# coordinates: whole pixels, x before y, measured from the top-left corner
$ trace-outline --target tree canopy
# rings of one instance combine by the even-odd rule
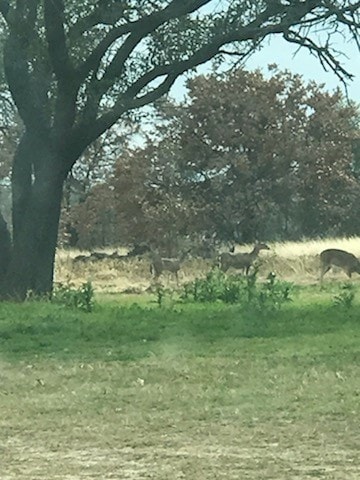
[[[144,148],[135,149],[120,157],[114,178],[115,207],[119,212],[123,230],[138,239],[145,236],[153,240],[160,231],[162,239],[170,236],[173,240],[182,232],[188,234],[215,234],[224,240],[249,242],[257,239],[284,239],[331,234],[352,234],[360,232],[360,228],[356,220],[359,214],[360,187],[354,166],[354,146],[360,137],[358,107],[354,104],[348,104],[340,92],[330,93],[314,83],[305,83],[300,76],[278,71],[272,65],[273,75],[267,79],[260,71],[251,72],[239,69],[224,75],[209,75],[196,77],[189,82],[189,99],[182,104],[163,102],[158,106],[160,120],[152,138]]]

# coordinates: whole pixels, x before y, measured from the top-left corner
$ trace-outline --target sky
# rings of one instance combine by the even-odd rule
[[[280,70],[287,69],[293,73],[302,75],[305,81],[313,80],[317,83],[324,84],[327,90],[332,91],[339,86],[345,94],[346,92],[341,82],[332,71],[325,71],[318,59],[303,49],[298,50],[296,46],[287,42],[280,36],[273,36],[271,39],[265,42],[263,48],[248,59],[244,66],[247,69],[252,70],[259,68],[266,72],[269,64],[277,64]],[[355,43],[347,41],[340,37],[334,45],[337,51],[339,52],[338,57],[347,70],[354,75],[353,80],[348,82],[347,91],[349,98],[360,104],[360,53]],[[186,92],[184,84],[184,79],[179,79],[173,87],[170,93],[175,98],[179,100],[183,98]],[[209,66],[202,66],[198,69],[198,73],[205,73],[210,71]]]

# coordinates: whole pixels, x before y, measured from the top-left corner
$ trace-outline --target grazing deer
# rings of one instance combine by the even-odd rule
[[[150,256],[151,260],[150,271],[154,276],[155,279],[157,280],[164,271],[169,271],[167,272],[173,273],[176,279],[177,285],[179,285],[178,273],[181,267],[181,265],[188,253],[188,251],[184,252],[179,258],[164,258],[160,256],[157,252],[151,251]]]
[[[360,274],[360,263],[356,256],[351,253],[338,249],[326,249],[320,253],[321,270],[320,273],[320,282],[322,282],[324,275],[330,270],[332,266],[336,266],[342,268],[350,279],[353,272]]]
[[[261,250],[271,250],[266,244],[262,243],[257,243],[254,247],[252,251],[248,253],[233,253],[225,252],[219,255],[219,267],[224,273],[231,267],[235,269],[239,269],[243,271],[246,275],[248,275],[250,268],[253,264]]]

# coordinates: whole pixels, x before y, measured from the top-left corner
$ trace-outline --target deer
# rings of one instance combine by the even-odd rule
[[[360,274],[360,262],[356,256],[346,251],[338,249],[326,249],[320,253],[320,261],[321,265],[320,276],[320,282],[322,282],[324,275],[334,266],[340,267],[347,275],[350,279],[354,272]]]
[[[184,260],[189,252],[190,251],[183,252],[179,258],[165,258],[161,257],[159,253],[151,250],[150,255],[151,260],[150,271],[154,276],[155,280],[158,280],[161,275],[164,271],[169,271],[167,272],[173,273],[176,279],[177,285],[179,285],[178,273]]]
[[[261,250],[270,250],[270,247],[264,243],[256,243],[252,251],[248,253],[235,253],[225,252],[220,254],[219,259],[219,268],[225,273],[231,267],[235,269],[240,269],[248,276],[250,268],[258,256]]]

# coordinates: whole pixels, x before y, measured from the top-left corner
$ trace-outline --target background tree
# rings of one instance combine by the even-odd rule
[[[160,120],[152,141],[143,149],[133,151],[126,159],[120,157],[114,185],[117,211],[123,217],[124,231],[132,225],[140,227],[138,232],[133,228],[133,235],[152,236],[151,229],[156,223],[156,231],[164,231],[168,225],[176,231],[188,234],[215,234],[223,240],[251,242],[257,238],[268,239],[285,239],[330,233],[355,233],[360,231],[359,216],[360,186],[353,167],[353,144],[359,137],[359,113],[356,105],[346,103],[338,91],[330,94],[314,83],[305,84],[300,76],[278,71],[272,66],[274,73],[267,79],[259,71],[251,72],[239,69],[224,75],[199,76],[189,82],[189,100],[180,105],[163,103],[159,107]],[[126,204],[122,195],[128,198]]]
[[[12,165],[12,223],[13,231],[11,260],[3,282],[3,294],[23,298],[29,289],[39,294],[51,291],[63,185],[68,173],[86,148],[127,113],[151,103],[166,93],[181,74],[215,57],[226,54],[235,55],[240,60],[259,47],[268,35],[282,33],[286,39],[312,51],[323,63],[336,71],[340,77],[347,78],[347,73],[337,60],[327,38],[322,45],[315,30],[318,25],[330,35],[344,28],[357,39],[360,2],[300,0],[289,2],[259,0],[247,2],[239,0],[213,3],[209,0],[150,0],[146,1],[90,0],[79,2],[72,0],[1,0],[2,26],[7,34],[4,50],[4,62],[7,82],[25,129],[18,146]]]
[[[139,243],[145,241],[162,248],[165,253],[170,256],[178,253],[178,240],[188,232],[188,222],[194,221],[193,205],[184,198],[182,188],[186,180],[172,156],[172,152],[168,150],[169,144],[165,141],[162,148],[158,148],[157,144],[149,144],[147,148],[141,149],[129,150],[119,158],[112,182],[117,225],[122,234],[121,239],[127,243]]]
[[[359,122],[359,110],[353,105],[345,103],[339,91],[332,95],[325,92],[315,92],[308,101],[309,117],[305,132],[302,153],[296,174],[299,178],[296,210],[298,214],[299,230],[305,236],[345,234],[359,234],[360,230],[359,214],[360,184],[354,168],[354,145],[360,137]]]
[[[64,186],[63,203],[60,220],[59,241],[64,247],[68,246],[72,247],[89,248],[94,245],[103,246],[120,242],[115,223],[111,187],[108,183],[113,173],[115,164],[118,157],[127,146],[130,140],[138,132],[140,123],[130,119],[128,119],[108,130],[88,147],[69,173]],[[97,226],[103,225],[102,233],[97,232]],[[107,201],[107,207],[102,204]],[[99,196],[98,201],[93,201]]]
[[[74,246],[84,249],[90,249],[96,247],[103,247],[109,245],[119,244],[118,228],[115,215],[114,198],[114,193],[110,184],[103,182],[93,186],[86,195],[86,199],[82,202],[71,207],[67,218],[68,222],[67,228],[63,228],[67,234],[68,244],[71,239],[76,241]],[[74,229],[74,233],[69,226],[69,224]]]

